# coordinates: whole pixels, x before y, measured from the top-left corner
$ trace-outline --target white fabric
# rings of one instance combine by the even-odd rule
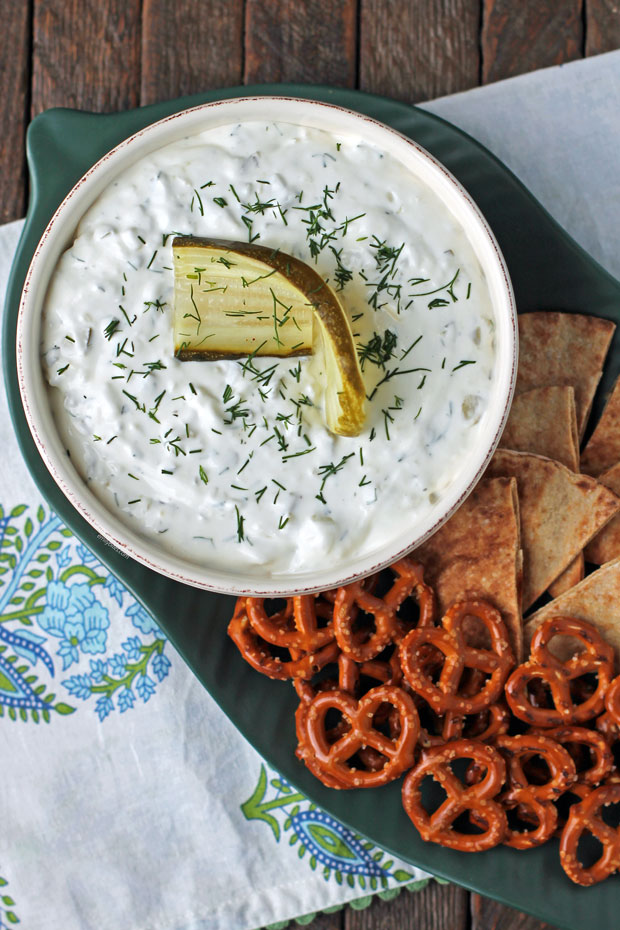
[[[303,812],[310,807],[261,762],[132,599],[74,538],[62,535],[22,464],[3,396],[0,402],[1,549],[0,560],[0,680],[11,695],[10,674],[45,685],[35,704],[53,692],[49,721],[8,717],[8,704],[0,721],[1,798],[0,802],[0,929],[17,919],[30,930],[247,930],[342,903],[374,890],[369,879],[338,871],[312,859],[311,847],[300,857]],[[617,218],[620,195],[616,156],[620,148],[620,51],[597,58],[546,70],[424,105],[472,134],[504,160],[567,230],[609,270],[620,276]],[[390,888],[424,874],[372,848],[366,858],[377,855]],[[0,296],[21,227],[20,222],[0,228]],[[322,826],[360,855],[360,846],[328,820]],[[251,796],[263,819],[243,814]],[[130,680],[131,689],[113,682]]]

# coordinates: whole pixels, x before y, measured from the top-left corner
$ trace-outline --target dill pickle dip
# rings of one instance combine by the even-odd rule
[[[372,553],[415,517],[428,513],[454,481],[462,461],[477,444],[497,375],[493,314],[485,278],[467,236],[440,199],[395,158],[352,134],[337,135],[285,123],[250,122],[207,131],[163,147],[121,173],[83,216],[73,242],[58,262],[45,301],[41,352],[55,420],[73,464],[92,491],[133,530],[183,559],[264,578],[330,567],[341,558]],[[362,434],[351,439],[327,431],[323,407],[324,376],[318,356],[283,359],[256,357],[219,361],[180,361],[174,357],[172,239],[177,235],[239,240],[284,250],[313,266],[340,296],[351,324],[367,395],[367,418]]]

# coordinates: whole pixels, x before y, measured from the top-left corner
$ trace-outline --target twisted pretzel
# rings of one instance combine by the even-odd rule
[[[605,823],[601,816],[602,807],[620,802],[620,784],[611,784],[596,788],[580,802],[572,806],[560,840],[560,859],[562,867],[571,880],[580,885],[588,886],[603,880],[620,868],[620,827],[615,828]],[[590,833],[603,845],[603,851],[599,859],[591,866],[586,867],[578,860],[578,844],[585,831]]]
[[[506,832],[507,826],[506,814],[500,805],[493,799],[499,792],[505,779],[506,767],[502,756],[490,745],[471,740],[458,740],[450,743],[425,749],[418,764],[405,778],[402,790],[402,798],[404,809],[423,839],[458,850],[470,852],[489,849],[501,842]],[[428,814],[422,804],[421,785],[428,775],[440,784],[447,797],[434,813]],[[459,759],[470,759],[485,773],[473,786],[465,787],[451,768],[451,763]],[[483,832],[478,834],[464,834],[454,827],[455,821],[464,811],[474,815],[475,823],[482,826]]]
[[[407,558],[403,558],[390,567],[396,576],[390,588],[384,596],[378,597],[373,593],[375,585],[367,585],[364,581],[355,582],[339,589],[334,602],[334,630],[337,641],[342,651],[358,662],[368,661],[376,657],[389,643],[401,641],[406,632],[406,625],[399,619],[398,610],[409,597],[414,596],[419,606],[418,627],[432,626],[434,619],[434,598],[432,589],[423,582],[423,569],[421,565]],[[375,628],[374,632],[354,629],[360,611],[373,616]]]
[[[372,689],[359,701],[343,691],[325,691],[318,694],[310,703],[305,714],[300,742],[300,754],[307,765],[310,755],[319,778],[338,781],[338,787],[348,788],[377,786],[391,781],[412,766],[419,732],[419,719],[411,697],[401,689],[390,685],[381,685]],[[393,706],[397,714],[397,734],[387,736],[376,728],[376,716],[385,703]],[[364,770],[353,764],[361,751],[370,747],[383,758],[380,769]],[[338,710],[349,726],[334,740],[326,726],[326,716],[330,710]]]
[[[610,721],[615,724],[617,728],[620,728],[620,674],[611,683],[605,695],[605,710],[607,715],[609,715]]]
[[[536,825],[534,830],[521,831],[508,827],[503,844],[519,849],[524,849],[544,844],[553,834],[557,824],[557,810],[552,802],[571,786],[576,779],[575,765],[570,755],[559,743],[545,735],[529,733],[516,736],[501,735],[496,739],[495,746],[507,760],[507,789],[497,800],[508,810],[518,809],[522,820],[532,820]],[[529,781],[524,769],[524,762],[533,756],[542,757],[546,763],[551,777],[541,785]]]
[[[306,653],[292,647],[290,660],[283,659],[274,652],[274,645],[264,639],[254,630],[248,613],[247,602],[250,598],[241,597],[237,599],[234,613],[228,627],[228,632],[244,659],[255,669],[271,678],[281,680],[292,678],[308,679],[326,665],[336,660],[339,653],[338,645],[333,640],[315,651]],[[288,622],[287,609],[279,615],[282,622]]]
[[[563,746],[571,756],[576,769],[576,781],[592,787],[604,781],[612,771],[614,764],[614,758],[608,743],[602,733],[585,727],[573,726],[563,726],[539,731],[539,735],[547,736]],[[586,754],[589,758],[589,763],[582,769],[581,764]]]
[[[506,699],[514,715],[533,725],[546,728],[567,724],[582,724],[598,714],[603,708],[604,696],[612,677],[614,653],[612,647],[603,640],[591,624],[571,617],[551,617],[540,625],[532,638],[530,659],[513,671],[505,685]],[[585,652],[576,654],[563,663],[548,650],[549,641],[556,635],[575,637],[585,648]],[[594,692],[575,705],[571,685],[577,678],[594,672],[598,679]],[[537,706],[540,700],[532,701],[528,693],[528,688],[531,682],[542,682],[549,690],[554,707]]]
[[[294,648],[306,653],[315,652],[333,640],[335,636],[331,622],[333,609],[329,603],[312,595],[299,595],[287,599],[285,608],[269,617],[265,608],[265,598],[246,597],[246,610],[252,627],[255,633],[267,642],[280,647],[289,649]],[[326,626],[319,627],[317,618],[325,618],[328,622]]]
[[[399,649],[403,673],[412,690],[425,699],[436,714],[472,715],[486,709],[498,699],[514,661],[505,626],[498,611],[486,602],[473,600],[457,602],[449,608],[442,620],[443,629],[422,627],[411,631],[402,641]],[[468,646],[464,625],[469,617],[475,617],[482,621],[490,636],[492,649],[484,649]],[[431,647],[443,654],[444,662],[436,685],[427,674],[424,651]],[[480,687],[477,693],[469,693],[469,689],[461,690],[461,682],[466,669],[473,669],[488,676],[485,682],[480,675]]]

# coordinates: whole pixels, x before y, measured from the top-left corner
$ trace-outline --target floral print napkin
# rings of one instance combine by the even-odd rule
[[[49,930],[110,930],[140,928],[241,930],[286,923],[292,918],[353,901],[360,907],[375,893],[391,896],[404,886],[412,890],[429,880],[425,873],[391,857],[314,806],[260,759],[201,687],[146,610],[52,512],[35,487],[20,457],[2,390],[0,404],[0,754],[3,787],[0,797],[0,930],[18,925]],[[8,271],[22,223],[0,227],[0,291],[3,295]]]

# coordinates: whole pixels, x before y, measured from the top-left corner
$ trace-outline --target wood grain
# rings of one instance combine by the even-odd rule
[[[0,36],[0,108],[2,131],[0,138],[0,223],[21,217],[25,211],[26,200],[25,133],[29,117],[30,33],[30,3],[26,2],[15,4],[14,0],[0,0],[0,14],[2,25]]]
[[[479,84],[479,42],[480,0],[417,0],[416,4],[405,0],[360,0],[360,89],[411,102],[416,102],[467,89]]]
[[[104,112],[122,110],[137,106],[139,102],[140,47],[140,0],[63,0],[34,0],[33,21],[32,116],[54,105]]]
[[[391,901],[383,901],[376,897],[368,908],[361,910],[347,909],[344,916],[344,930],[449,930],[466,930],[467,925],[468,895],[465,890],[454,885],[445,885],[431,881],[424,889],[412,892],[403,891]]]
[[[483,0],[483,16],[481,36],[482,62],[482,82],[487,83],[537,69],[562,63],[582,57],[584,36],[583,23],[583,0],[521,0],[517,3],[512,0]]]
[[[141,103],[146,104],[214,88],[241,84],[243,69],[243,0],[199,0],[144,0],[142,18],[142,60]]]
[[[589,56],[613,50],[620,47],[620,0],[586,0],[585,9],[586,32],[585,39],[585,54]]]
[[[256,83],[285,81],[324,84],[349,87],[354,86],[356,77],[356,27],[357,5],[355,0],[247,0],[245,24],[245,83]]]
[[[553,926],[491,900],[476,894],[471,894],[471,930],[556,930]]]

